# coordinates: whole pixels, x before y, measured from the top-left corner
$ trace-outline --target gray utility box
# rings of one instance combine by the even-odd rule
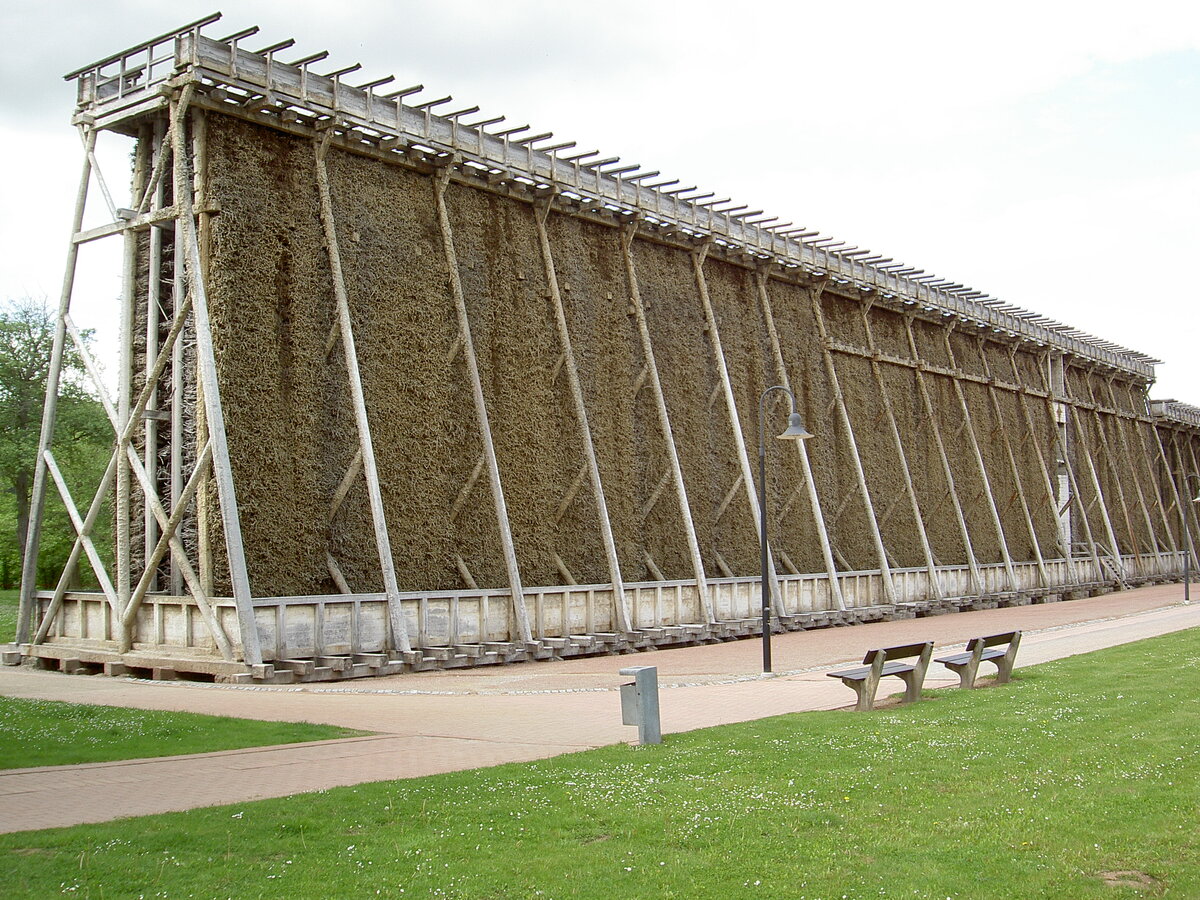
[[[657,666],[636,666],[620,669],[619,674],[634,677],[634,681],[621,685],[622,722],[626,725],[637,726],[639,731],[638,744],[661,744],[661,733],[658,688]]]

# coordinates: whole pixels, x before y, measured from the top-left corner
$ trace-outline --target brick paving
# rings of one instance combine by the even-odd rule
[[[1200,605],[1182,605],[1183,585],[1161,585],[1082,600],[776,635],[772,643],[775,677],[761,678],[761,642],[753,640],[625,655],[396,676],[342,683],[275,687],[207,685],[68,675],[19,667],[0,667],[0,694],[151,709],[167,709],[272,720],[328,723],[373,732],[368,737],[145,760],[0,771],[0,832],[36,829],[253,800],[386,779],[404,778],[541,758],[634,739],[637,730],[620,725],[618,669],[634,664],[659,667],[663,734],[787,713],[852,706],[853,693],[824,672],[859,659],[867,649],[933,639],[940,650],[963,645],[970,637],[1018,628],[1025,632],[1017,663],[1019,667],[1200,625]],[[958,679],[936,664],[925,681],[929,688],[956,684]]]

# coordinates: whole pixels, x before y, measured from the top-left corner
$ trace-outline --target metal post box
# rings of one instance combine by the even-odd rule
[[[638,744],[661,744],[661,733],[658,688],[657,667],[651,666],[635,666],[619,669],[620,675],[634,676],[634,681],[621,685],[622,724],[639,727]]]

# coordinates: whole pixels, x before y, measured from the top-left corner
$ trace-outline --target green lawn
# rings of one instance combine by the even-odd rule
[[[538,762],[71,829],[0,836],[7,896],[150,897],[729,898],[1109,898],[1200,895],[1200,757],[1194,752],[1200,721],[1198,634],[1186,632],[1024,670],[1013,684],[981,691],[939,691],[920,704],[867,713],[836,712],[795,715],[669,737],[659,748],[611,747]],[[702,702],[703,691],[673,691],[667,702]]]
[[[162,711],[145,711],[125,708],[0,697],[0,769],[96,762],[186,754],[346,737],[361,733],[349,729],[305,723],[282,723]]]
[[[344,737],[359,733],[351,730],[305,723],[277,723],[188,714],[6,698],[0,696],[0,769],[53,765],[184,754]],[[14,638],[18,591],[0,591],[0,644]]]

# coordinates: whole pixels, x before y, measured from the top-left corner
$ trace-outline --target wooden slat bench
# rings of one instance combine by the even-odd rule
[[[828,677],[839,678],[858,695],[856,710],[869,710],[873,708],[877,687],[882,677],[893,676],[901,678],[907,684],[903,702],[907,703],[919,700],[925,674],[930,662],[934,642],[921,643],[867,651],[863,659],[864,667],[827,673]],[[913,663],[902,662],[902,660],[915,659]]]
[[[980,664],[985,661],[994,663],[998,668],[997,683],[1004,683],[1009,681],[1022,634],[1018,631],[974,638],[967,644],[964,652],[936,659],[959,675],[961,688],[973,688]]]

